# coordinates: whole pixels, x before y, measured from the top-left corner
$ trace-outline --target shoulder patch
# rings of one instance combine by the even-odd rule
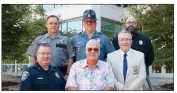
[[[77,34],[82,34],[83,31],[82,31]]]
[[[101,31],[100,33],[99,31],[98,34],[102,35]]]
[[[29,77],[30,73],[27,71],[25,71],[22,73],[21,80],[24,81]]]

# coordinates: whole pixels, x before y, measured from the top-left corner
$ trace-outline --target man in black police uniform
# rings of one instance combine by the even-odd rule
[[[153,49],[152,44],[149,38],[141,34],[137,33],[138,27],[138,23],[136,19],[132,16],[130,17],[126,20],[125,26],[126,30],[130,32],[131,33],[133,37],[132,38],[133,40],[131,48],[144,53],[145,57],[145,62],[147,75],[149,76],[149,66],[153,63],[154,57],[154,53]],[[118,36],[119,35],[115,36],[113,40],[113,44],[116,50],[118,50],[120,48],[118,44]],[[150,80],[149,82],[147,77],[147,80],[147,81],[151,89],[152,89],[149,83],[150,83]]]
[[[37,63],[30,67],[24,70],[21,76],[20,89],[22,91],[31,91],[29,90],[36,91],[52,91],[61,90],[61,91],[65,90],[65,87],[66,81],[63,76],[62,72],[58,69],[54,69],[54,68],[50,66],[51,59],[52,57],[52,53],[51,48],[49,44],[40,44],[37,51],[36,55],[37,59]]]

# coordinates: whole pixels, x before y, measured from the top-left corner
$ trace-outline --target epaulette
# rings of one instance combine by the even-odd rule
[[[35,65],[30,66],[30,68],[34,68],[37,67],[37,64],[33,64]]]
[[[30,71],[31,67],[32,66],[24,68],[24,71]]]
[[[82,34],[84,32],[82,31],[77,34]]]
[[[39,36],[38,35],[37,40],[42,38],[42,37],[46,35],[44,34]]]
[[[98,32],[98,34],[102,35],[104,33]]]

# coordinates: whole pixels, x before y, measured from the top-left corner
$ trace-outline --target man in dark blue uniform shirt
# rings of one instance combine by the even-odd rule
[[[24,70],[21,76],[20,89],[22,91],[54,91],[61,90],[61,91],[65,90],[65,87],[66,81],[63,76],[62,72],[58,69],[54,69],[50,64],[52,56],[51,48],[49,44],[40,44],[38,47],[38,49],[36,55],[37,59],[37,63],[34,65]]]
[[[149,38],[141,34],[137,33],[138,27],[138,23],[136,19],[132,16],[130,17],[126,20],[125,27],[126,31],[129,31],[132,35],[133,36],[132,39],[133,40],[131,48],[141,52],[144,53],[145,57],[145,62],[147,75],[149,75],[149,66],[153,63],[154,57],[154,53],[153,49],[152,44]],[[120,48],[118,44],[118,35],[114,37],[113,40],[113,44],[116,50],[118,50]]]
[[[89,9],[89,10],[84,11],[83,16],[83,26],[85,29],[85,31],[81,32],[73,37],[72,40],[73,47],[74,51],[74,55],[76,59],[75,61],[78,61],[82,59],[85,59],[86,57],[85,48],[86,50],[86,43],[91,39],[96,39],[100,44],[100,54],[99,59],[103,61],[104,61],[106,56],[107,56],[108,53],[115,51],[114,47],[110,42],[109,38],[101,33],[96,31],[96,20],[97,22],[96,14],[93,10]]]

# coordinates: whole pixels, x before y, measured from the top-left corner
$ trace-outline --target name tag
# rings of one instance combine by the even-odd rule
[[[56,47],[58,47],[66,49],[66,45],[62,44],[58,44],[57,42]]]
[[[39,77],[36,79],[43,79],[43,77]]]

